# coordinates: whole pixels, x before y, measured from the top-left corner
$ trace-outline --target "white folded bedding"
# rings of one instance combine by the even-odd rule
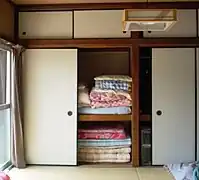
[[[83,114],[130,114],[131,112],[131,108],[127,107],[118,107],[102,108],[97,108],[93,109],[95,108],[85,107],[80,107],[82,108],[78,108],[78,113]]]

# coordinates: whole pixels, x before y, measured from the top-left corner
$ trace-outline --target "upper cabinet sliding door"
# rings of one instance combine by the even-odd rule
[[[196,37],[197,35],[197,15],[196,10],[190,9],[192,10],[177,10],[177,21],[172,27],[165,31],[158,31],[144,32],[144,37],[150,38],[165,37]]]
[[[26,39],[36,38],[37,39],[47,39],[45,38],[52,39],[72,39],[73,30],[72,26],[72,11],[60,11],[55,12],[20,12],[19,15],[19,38]]]
[[[154,48],[152,51],[152,159],[153,165],[160,165],[170,163],[175,163],[186,162],[195,160],[195,48]]]
[[[74,14],[74,38],[128,38],[132,35],[131,34],[130,32],[123,33],[122,28],[122,22],[123,10],[93,10],[91,11],[75,11]]]
[[[26,160],[28,164],[65,165],[77,165],[77,85],[77,49],[29,49],[25,51],[23,70],[24,116],[24,125]]]

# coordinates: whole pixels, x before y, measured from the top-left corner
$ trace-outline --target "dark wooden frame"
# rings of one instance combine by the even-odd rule
[[[139,126],[140,122],[139,103],[139,48],[142,47],[199,47],[199,38],[155,38],[151,39],[88,39],[90,40],[84,39],[75,39],[71,40],[63,39],[53,39],[55,40],[49,39],[41,40],[37,39],[23,40],[19,40],[19,43],[30,49],[51,48],[69,48],[73,47],[78,48],[130,48],[132,57],[131,58],[131,65],[133,69],[132,76],[134,81],[133,88],[133,95],[134,99],[133,103],[134,111],[132,115],[132,135],[133,135],[132,139],[133,149],[132,157],[133,161],[132,164],[135,168],[140,165],[139,159],[140,155],[140,149]]]
[[[142,3],[136,2],[119,2],[117,3],[86,3],[66,4],[54,4],[26,5],[18,5],[18,11],[57,11],[76,10],[100,10],[107,9],[105,10],[122,9],[142,9],[146,8],[153,9],[168,9],[172,8],[177,9],[198,9],[199,7],[199,2],[151,2],[147,3],[143,2]]]
[[[73,47],[78,48],[130,48],[130,63],[132,67],[131,73],[134,80],[133,88],[132,92],[133,92],[132,96],[134,97],[133,106],[132,117],[131,119],[132,131],[131,133],[133,138],[132,139],[133,148],[132,159],[133,159],[132,164],[134,167],[139,166],[139,115],[140,117],[139,110],[139,71],[138,73],[139,65],[139,50],[138,46],[134,46],[129,40],[129,42],[127,41],[121,42],[121,38],[120,40],[115,40],[109,41],[108,39],[103,41],[103,40],[98,39],[90,42],[87,40],[80,41],[79,43],[73,42],[68,44],[65,42],[69,40],[21,40],[18,42],[26,47],[26,48],[31,49],[36,49],[49,48],[47,49],[56,48],[69,48]]]
[[[197,37],[193,38],[142,38],[140,33],[132,33],[130,38],[123,38],[101,39],[95,39],[91,38],[83,39],[66,39],[18,39],[18,12],[23,11],[51,11],[84,10],[100,10],[104,9],[108,10],[119,9],[128,9],[132,8],[139,9],[147,8],[156,9],[162,8],[167,9],[167,8],[186,9],[199,9],[199,2],[186,2],[178,3],[180,2],[171,3],[166,3],[104,3],[94,3],[55,5],[23,5],[17,6],[16,11],[16,25],[15,27],[16,39],[18,43],[30,49],[55,48],[130,48],[131,54],[131,65],[133,69],[132,76],[134,81],[133,90],[133,95],[134,99],[133,103],[134,111],[132,115],[132,136],[133,151],[132,155],[134,167],[139,166],[139,159],[140,155],[139,142],[140,144],[139,135],[139,125],[140,121],[139,106],[139,48],[142,47],[192,47],[199,47],[198,28],[198,11],[196,11],[197,19]],[[150,117],[147,117],[147,120],[150,120]]]
[[[123,47],[127,47],[131,45],[141,47],[177,47],[175,46],[182,47],[195,47],[199,46],[199,38],[141,38],[133,39],[119,38],[117,39],[19,39],[18,42],[27,48],[33,48],[31,49],[38,48],[69,48],[73,47],[80,48],[100,48]]]
[[[77,40],[79,39],[69,40],[58,39],[52,40],[46,40],[48,39],[42,40],[35,39],[27,40],[20,40],[19,43],[23,45],[27,48],[35,49],[44,48],[69,48],[73,47],[80,48],[130,48],[132,57],[131,58],[131,65],[133,69],[132,76],[134,81],[133,90],[133,95],[134,99],[133,103],[134,111],[132,115],[132,131],[133,139],[132,137],[133,151],[132,155],[133,163],[133,167],[139,166],[139,159],[140,155],[139,148],[140,144],[139,135],[139,125],[140,121],[139,106],[139,48],[142,47],[195,47],[199,46],[199,38],[166,38],[168,39],[160,38],[153,39],[93,39],[85,40],[87,39]]]

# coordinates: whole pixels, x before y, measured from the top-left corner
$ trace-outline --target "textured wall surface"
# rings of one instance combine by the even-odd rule
[[[12,40],[10,41],[14,40],[14,8],[12,4],[6,0],[1,0],[0,7],[0,37],[3,38],[7,39],[8,40]]]

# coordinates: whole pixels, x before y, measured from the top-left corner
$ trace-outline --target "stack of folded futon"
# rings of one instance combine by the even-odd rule
[[[132,80],[133,79],[128,76],[120,75],[103,75],[94,78],[95,82],[95,86],[92,89],[89,95],[90,96],[89,101],[90,99],[90,107],[83,107],[79,108],[79,113],[86,114],[127,114],[131,113],[132,100],[131,95],[131,88]]]
[[[117,163],[128,162],[130,161],[131,143],[131,138],[127,135],[126,134],[124,128],[120,126],[119,127],[101,126],[90,126],[92,127],[83,128],[78,130],[78,158],[79,162],[95,162],[93,163],[102,162],[106,162]]]

